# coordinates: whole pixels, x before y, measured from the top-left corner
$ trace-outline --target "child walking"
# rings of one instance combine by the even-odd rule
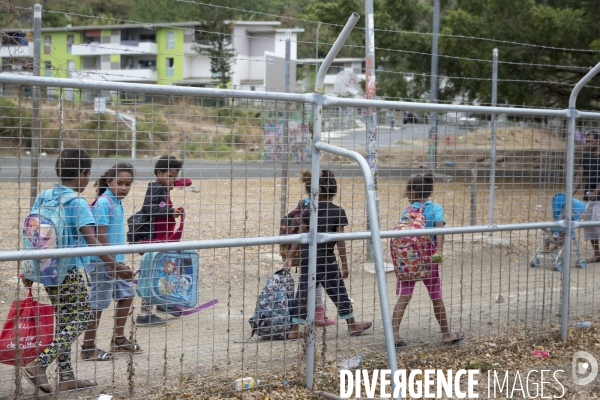
[[[59,382],[56,388],[58,392],[88,388],[96,385],[95,381],[84,379],[76,379],[71,364],[71,345],[87,327],[91,319],[90,304],[86,286],[78,270],[89,263],[89,257],[74,257],[69,260],[70,269],[62,283],[56,286],[43,286],[55,310],[55,333],[53,342],[34,360],[24,367],[23,372],[28,381],[45,393],[53,393],[53,387],[49,384],[46,369],[54,360],[58,359]],[[55,169],[60,182],[51,189],[51,198],[55,201],[62,197],[83,192],[88,184],[92,161],[88,152],[82,149],[63,149],[56,162]],[[96,238],[94,229],[95,221],[88,204],[83,198],[77,197],[64,205],[65,219],[70,233],[67,240],[70,247],[101,246]],[[108,265],[109,274],[131,281],[133,273],[127,266],[116,261],[113,256],[107,255],[99,258]],[[35,213],[39,206],[48,200],[46,190],[36,198],[31,213]],[[24,286],[31,287],[32,281],[23,279]]]
[[[443,227],[445,223],[443,206],[428,200],[433,192],[433,176],[430,172],[425,175],[418,175],[410,178],[406,188],[406,195],[413,209],[420,210],[426,220],[426,228]],[[451,332],[449,327],[444,303],[442,299],[441,282],[438,263],[443,261],[438,261],[431,264],[431,272],[429,277],[422,280],[427,289],[434,308],[434,312],[442,331],[442,344],[447,345],[456,345],[464,339],[464,334],[460,332]],[[397,286],[397,292],[400,296],[394,309],[392,323],[396,347],[408,346],[408,342],[400,337],[399,330],[404,313],[412,297],[416,282],[415,280],[404,280],[398,279]],[[431,259],[439,259],[443,249],[444,235],[434,235],[432,239],[435,254],[440,255]],[[406,208],[402,215],[406,213]]]
[[[315,309],[316,317],[316,325],[320,327],[328,325],[334,325],[336,320],[332,318],[328,318],[325,314],[326,311],[325,300],[323,296],[323,285],[319,282],[316,287],[316,311]],[[303,199],[303,204],[307,205],[307,209],[310,203],[311,179],[312,173],[309,169],[304,171],[302,171],[301,180],[304,186],[305,192],[308,197]]]
[[[143,212],[148,214],[153,222],[153,230],[150,234],[150,242],[165,242],[175,240],[169,235],[176,230],[176,218],[180,218],[184,212],[183,207],[174,208],[170,196],[170,191],[175,185],[175,181],[184,164],[174,156],[162,156],[157,161],[154,168],[154,173],[157,178],[156,181],[149,183],[142,208]],[[164,324],[166,321],[152,313],[152,305],[142,300],[141,310],[136,319],[136,324],[142,326],[157,325]]]
[[[135,294],[133,283],[110,275],[108,265],[98,257],[93,257],[91,263],[85,267],[90,288],[90,300],[93,318],[84,335],[84,342],[81,348],[80,357],[86,361],[108,361],[112,359],[113,355],[96,347],[96,341],[97,331],[102,312],[110,306],[112,299],[116,301],[115,325],[114,336],[111,342],[111,352],[141,352],[140,346],[126,337],[124,333],[124,328]],[[104,173],[95,184],[96,190],[96,200],[93,204],[93,214],[96,221],[98,241],[103,245],[126,245],[125,221],[122,200],[128,195],[134,180],[134,167],[128,163],[118,163]],[[117,262],[122,262],[126,259],[124,254],[118,254],[114,256]]]
[[[344,241],[317,244],[317,264],[316,283],[321,284],[337,308],[339,317],[347,322],[350,334],[356,337],[372,327],[372,322],[355,322],[352,305],[343,280],[349,276],[346,253],[346,247]],[[344,232],[344,227],[348,225],[348,220],[344,209],[331,202],[337,193],[337,182],[333,173],[328,170],[322,170],[319,181],[318,224],[317,231],[323,233]],[[299,325],[304,324],[307,313],[307,307],[309,244],[301,246],[301,272],[300,281],[295,300],[290,308],[293,325],[287,337],[289,339],[297,339],[303,336],[299,330]],[[301,231],[307,233],[310,220],[310,210],[303,212]],[[284,269],[289,270],[292,266],[292,259],[288,258],[284,264]],[[341,263],[341,271],[338,264],[335,252],[336,243]],[[294,243],[289,253],[293,253],[298,249],[299,245]]]

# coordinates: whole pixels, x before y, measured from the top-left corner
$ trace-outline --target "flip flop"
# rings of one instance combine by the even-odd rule
[[[52,390],[50,390],[46,389],[37,383],[37,377],[33,376],[24,368],[22,368],[22,371],[24,376],[34,387],[47,394],[52,393]]]
[[[362,335],[365,331],[369,330],[372,326],[372,322],[362,322],[362,329],[355,331],[350,332],[350,336],[358,336]]]
[[[407,340],[403,339],[401,339],[397,342],[395,342],[395,346],[397,349],[402,348],[408,346],[408,344]]]
[[[458,336],[454,339],[449,341],[442,341],[443,345],[447,347],[449,347],[457,345],[462,341],[463,341],[465,337],[463,332],[459,331],[454,333]]]

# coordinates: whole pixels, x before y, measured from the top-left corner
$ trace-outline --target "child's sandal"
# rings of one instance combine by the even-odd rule
[[[116,353],[122,352],[131,353],[138,353],[142,351],[139,345],[134,341],[133,342],[129,340],[124,336],[116,336],[111,341],[111,350]]]
[[[113,358],[112,354],[97,348],[95,346],[89,347],[81,346],[80,358],[84,361],[111,361]]]

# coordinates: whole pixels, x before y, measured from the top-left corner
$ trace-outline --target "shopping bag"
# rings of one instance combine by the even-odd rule
[[[33,299],[31,287],[25,300],[17,301],[13,301],[3,328],[0,334],[0,362],[5,364],[14,365],[16,360],[20,358],[20,365],[25,365],[37,357],[53,341],[54,321],[54,308],[52,305],[40,304]]]

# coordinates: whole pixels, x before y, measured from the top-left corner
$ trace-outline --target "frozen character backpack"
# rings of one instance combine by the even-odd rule
[[[430,277],[431,271],[431,257],[435,251],[435,245],[430,235],[425,235],[421,236],[409,236],[390,238],[390,249],[396,275],[399,280],[421,280]],[[423,212],[424,206],[417,208],[409,206],[400,220],[393,230],[426,229],[426,218]]]
[[[69,246],[69,240],[70,230],[66,220],[65,206],[72,201],[80,197],[76,193],[54,194],[52,189],[42,191],[38,198],[37,208],[32,210],[30,214],[25,218],[23,230],[23,250],[35,250],[65,248]],[[56,286],[62,283],[68,271],[74,267],[70,264],[71,258],[50,258],[35,260],[27,260],[23,262],[23,274],[26,279],[48,286]]]
[[[252,331],[251,337],[257,334],[258,337],[269,340],[285,340],[292,326],[291,319],[290,305],[294,297],[294,281],[291,275],[283,270],[279,270],[269,277],[266,284],[257,301],[254,313],[249,321]]]
[[[137,294],[144,300],[162,310],[175,316],[190,315],[215,304],[219,301],[214,299],[207,303],[198,306],[199,256],[195,250],[183,250],[181,251],[157,252],[145,253],[142,258],[139,277],[137,281]]]

